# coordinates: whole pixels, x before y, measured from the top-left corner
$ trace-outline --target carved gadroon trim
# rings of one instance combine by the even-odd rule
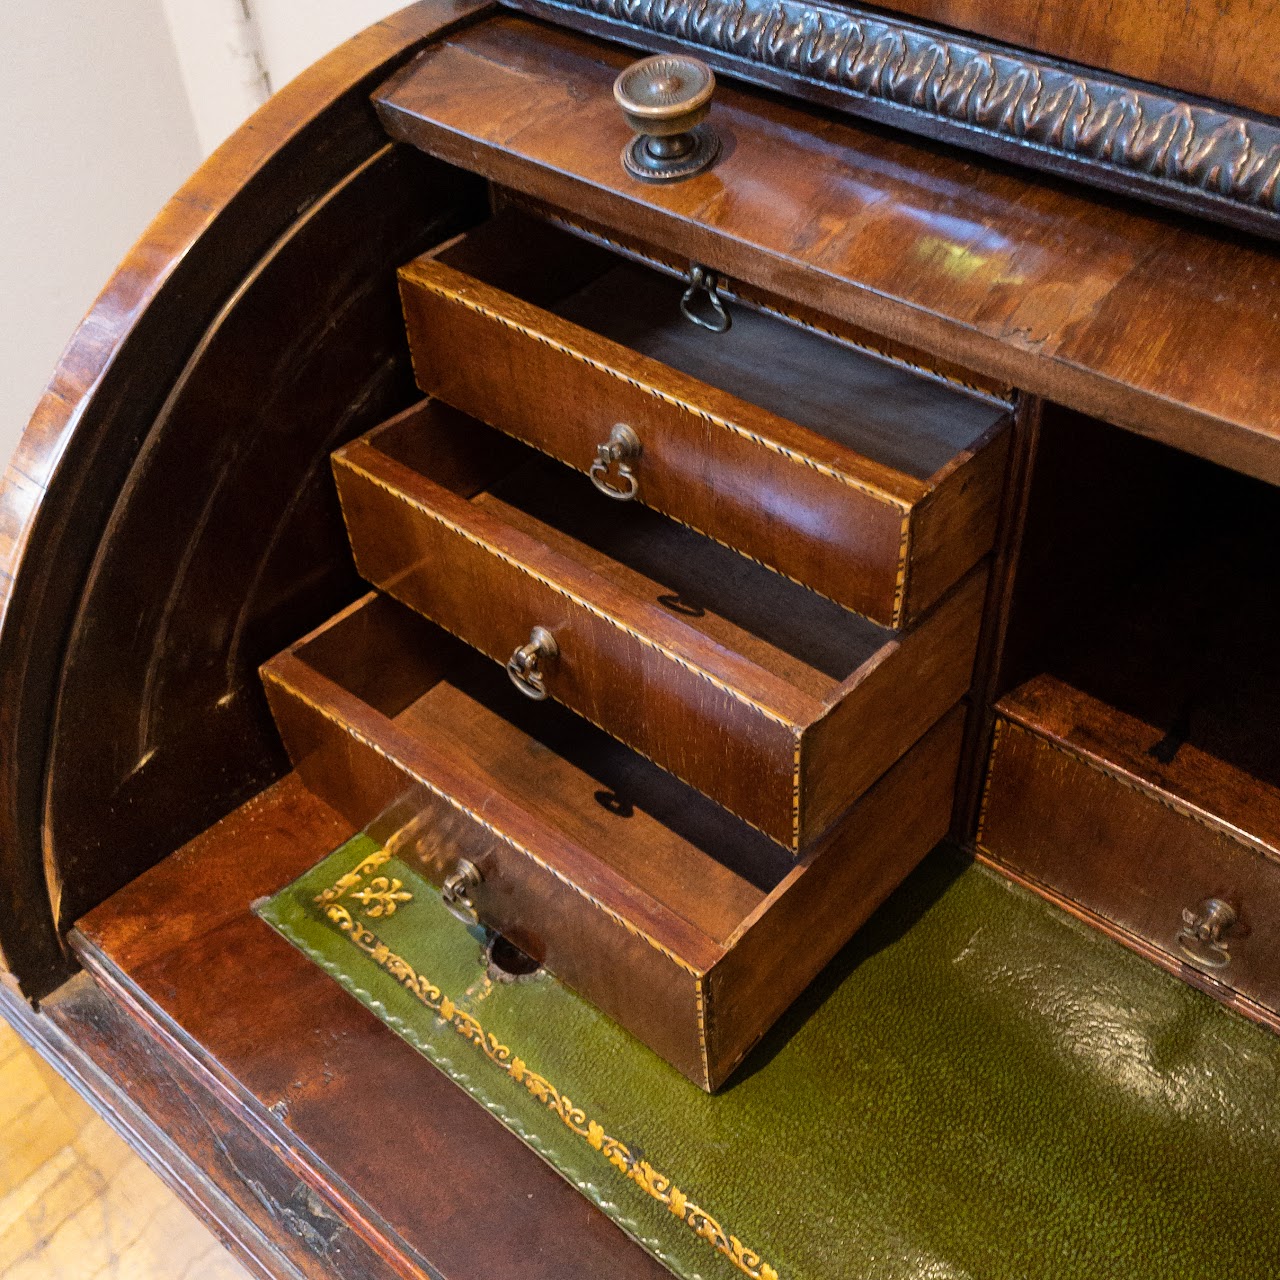
[[[1229,221],[1263,225],[1273,236],[1280,211],[1280,127],[1263,118],[1231,112],[1086,69],[1037,58],[1031,54],[842,6],[794,0],[536,0],[531,4],[572,24],[574,12],[700,50],[712,60],[751,79],[755,69],[831,91],[828,100],[848,99],[854,111],[859,101],[879,118],[960,141],[999,154],[1025,148],[1025,162],[1042,167],[1093,170],[1095,180],[1169,203],[1204,202]],[[1109,183],[1097,171],[1114,175]]]

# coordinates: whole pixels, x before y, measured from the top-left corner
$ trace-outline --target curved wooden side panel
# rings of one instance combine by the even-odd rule
[[[247,691],[256,663],[354,589],[339,522],[315,483],[317,457],[412,394],[395,304],[394,266],[481,215],[484,196],[479,180],[389,146],[367,98],[373,88],[426,41],[486,9],[485,0],[423,0],[353,39],[289,85],[222,146],[164,209],[113,277],[70,344],[6,472],[0,495],[0,959],[29,998],[49,991],[69,969],[58,935],[62,927],[270,779],[279,767],[265,712]]]

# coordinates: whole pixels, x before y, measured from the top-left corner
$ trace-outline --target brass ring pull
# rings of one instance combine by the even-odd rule
[[[531,632],[529,642],[515,650],[506,665],[507,672],[517,689],[532,700],[544,700],[548,696],[542,664],[555,659],[559,654],[558,645],[549,631],[540,626],[535,626]]]
[[[633,469],[641,453],[641,443],[635,431],[623,422],[613,427],[607,440],[597,446],[595,458],[588,473],[594,486],[605,495],[618,501],[631,501],[637,496],[639,482]],[[609,482],[610,470],[616,466],[617,485]]]
[[[720,282],[715,274],[698,265],[693,265],[690,270],[689,283],[680,300],[680,310],[689,321],[714,333],[724,333],[730,329],[732,321],[718,292]],[[712,311],[710,319],[693,310],[692,303],[700,292],[704,293]]]
[[[1223,936],[1237,920],[1237,913],[1231,905],[1219,898],[1210,898],[1201,903],[1199,911],[1194,913],[1190,908],[1182,910],[1184,926],[1177,934],[1177,942],[1184,956],[1198,968],[1224,969],[1231,961],[1228,942],[1223,940]]]
[[[470,896],[472,891],[481,884],[482,876],[477,867],[468,860],[462,859],[457,864],[453,872],[445,878],[441,888],[441,897],[447,909],[464,924],[475,924],[479,922],[478,914]]]

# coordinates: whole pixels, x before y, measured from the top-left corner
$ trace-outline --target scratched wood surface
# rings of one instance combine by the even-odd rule
[[[0,1280],[245,1280],[248,1274],[185,1205],[8,1025],[0,1020]]]

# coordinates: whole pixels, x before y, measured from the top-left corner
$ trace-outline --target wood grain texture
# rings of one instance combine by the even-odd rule
[[[379,108],[391,133],[443,157],[466,161],[508,186],[657,242],[720,272],[782,294],[1104,419],[1273,481],[1280,479],[1280,416],[1270,387],[1279,342],[1280,255],[1274,248],[842,121],[831,121],[759,93],[722,87],[711,120],[733,144],[711,173],[664,188],[628,180],[616,159],[629,134],[609,95],[610,80],[629,55],[604,44],[504,16],[440,44],[379,91]],[[559,126],[566,111],[575,119],[572,131]]]
[[[1280,787],[1192,741],[1182,742],[1170,759],[1159,748],[1170,737],[1166,726],[1150,724],[1050,675],[1039,675],[1000,699],[996,706],[1001,717],[1036,732],[1054,744],[1090,760],[1128,782],[1151,790],[1206,822],[1221,828],[1280,865]]]
[[[1014,397],[1012,386],[986,377],[969,367],[957,365],[931,351],[896,342],[826,312],[738,280],[720,279],[717,290],[731,302],[740,301],[744,306],[825,334],[865,354],[897,364],[923,375],[1010,405]],[[608,251],[661,272],[674,279],[687,281],[689,262],[670,249],[623,229],[594,222],[579,211],[561,208],[507,188],[493,188],[495,215],[512,210],[526,215],[531,225],[550,225]],[[456,258],[456,248],[450,246],[447,260],[459,269],[474,272],[480,266],[492,270],[492,260],[487,258],[473,266]],[[461,237],[467,244],[481,239],[485,229],[500,220],[496,218]]]
[[[478,656],[463,654],[401,711],[363,703],[328,664],[329,656],[350,651],[358,682],[365,643],[381,651],[388,666],[427,647],[446,654],[455,643],[392,601],[375,594],[264,667],[263,674],[277,719],[301,780],[356,825],[374,827],[438,886],[465,858],[481,873],[471,898],[483,923],[505,935],[702,1087],[715,1088],[881,900],[945,834],[950,818],[963,715],[955,709],[894,765],[796,867],[769,841],[565,711],[529,704]],[[753,939],[745,960],[730,960],[744,935]],[[319,641],[320,670],[307,660]],[[705,983],[720,972],[717,998]],[[783,924],[764,924],[776,910]],[[740,995],[744,983],[761,998]]]
[[[818,104],[938,141],[1210,219],[1273,239],[1280,235],[1280,126],[1267,116],[989,40],[856,5],[818,0],[704,0],[696,6],[663,4],[658,0],[513,0],[514,6],[530,15],[654,52],[686,52],[705,58],[715,70]]]
[[[991,484],[973,483],[961,464],[970,460],[999,485],[1002,469],[1001,407],[838,343],[817,330],[730,303],[735,320],[728,333],[712,335],[688,322],[679,311],[681,284],[564,235],[550,242],[546,225],[510,212],[401,270],[401,287],[418,385],[424,391],[587,472],[614,422],[626,422],[640,437],[642,454],[634,466],[639,499],[887,626],[908,626],[991,546],[997,501]],[[531,305],[548,258],[563,264],[559,295]],[[530,259],[541,265],[531,285],[499,285]],[[932,528],[919,536],[916,515],[928,509]],[[937,525],[946,525],[946,554],[937,556]]]
[[[892,9],[930,22],[974,33],[1064,59],[1279,116],[1280,96],[1273,62],[1266,55],[1280,37],[1280,14],[1268,0],[1145,0],[1141,4],[1088,0],[1069,6],[1035,0],[896,0]]]
[[[274,1276],[359,1276],[363,1280],[482,1280],[513,1273],[541,1280],[592,1280],[604,1273],[655,1280],[666,1273],[537,1156],[251,912],[252,901],[279,889],[352,833],[349,825],[289,777],[174,855],[81,922],[72,944],[105,992],[112,1015],[100,1042],[71,1026],[109,1064],[121,1047],[143,1045],[147,1071],[127,1058],[114,1069],[137,1082],[138,1108],[174,1125],[177,1147],[208,1161],[212,1179],[191,1179],[199,1193],[239,1167],[231,1182],[248,1206],[262,1193],[253,1217],[300,1269],[268,1272]],[[477,1230],[477,1205],[484,1205],[483,1230]]]
[[[810,727],[800,765],[800,800],[804,828],[815,832],[827,829],[847,806],[850,793],[860,794],[883,769],[885,760],[900,756],[938,719],[937,708],[955,703],[970,688],[988,578],[988,567],[985,562],[968,575],[931,614],[928,623],[900,637],[849,680],[824,717]]]
[[[550,630],[560,651],[543,675],[549,694],[798,854],[968,689],[981,606],[981,589],[957,588],[955,605],[941,607],[906,635],[886,631],[649,510],[601,497],[582,477],[539,461],[468,497],[448,487],[460,469],[453,459],[459,448],[502,456],[484,443],[488,429],[428,402],[335,454],[335,472],[358,569],[369,581],[502,663],[540,626]],[[828,720],[846,726],[827,749]],[[852,734],[858,749],[845,753]]]
[[[1072,692],[1063,690],[1061,707],[1041,688],[1033,702],[1046,704],[1045,727],[1028,728],[1000,712],[976,844],[986,857],[1110,924],[1122,938],[1135,938],[1163,954],[1165,964],[1219,998],[1246,997],[1245,1013],[1260,1005],[1274,1023],[1280,1007],[1280,927],[1280,869],[1273,850],[1269,856],[1237,838],[1227,825],[1197,810],[1150,778],[1136,779],[1126,768],[1123,721],[1107,735],[1119,739],[1118,762],[1100,758],[1096,746],[1087,752],[1055,739],[1054,730],[1063,718],[1074,719]],[[1210,898],[1223,899],[1237,912],[1238,922],[1225,934],[1230,963],[1219,969],[1189,962],[1177,944],[1185,909],[1195,913]],[[1086,736],[1090,726],[1080,722],[1076,733]],[[1105,717],[1106,708],[1093,708],[1095,718]],[[1020,714],[1034,704],[1028,697]]]
[[[76,622],[81,593],[118,503],[140,454],[156,449],[167,399],[201,362],[205,337],[284,234],[306,220],[305,210],[342,186],[387,144],[366,102],[369,89],[427,39],[480,10],[478,5],[427,0],[371,28],[292,83],[214,154],[162,212],[123,263],[70,344],[9,466],[0,500],[0,948],[6,965],[32,995],[46,991],[67,971],[53,917],[69,918],[245,795],[247,782],[261,781],[262,755],[222,767],[207,758],[177,825],[162,803],[130,809],[138,844],[113,873],[104,859],[88,885],[62,875],[58,862],[74,851],[60,842],[42,848],[41,833],[47,816],[55,832],[68,811],[59,804],[46,816],[43,790],[66,636],[91,633],[79,624],[122,609],[136,620],[146,603],[165,600],[174,584],[160,573],[125,585],[109,602],[89,602]],[[131,715],[137,708],[120,698],[103,701],[104,683],[95,676],[90,687],[93,751],[101,740],[103,711]],[[185,696],[171,685],[152,708],[164,722]],[[237,601],[259,565],[242,563],[218,589],[240,574]],[[133,768],[123,743],[117,743],[115,785]],[[216,451],[230,435],[224,418],[205,442]],[[192,525],[207,516],[199,499],[186,513]],[[79,710],[63,699],[68,732]],[[294,496],[279,489],[272,500],[284,508]],[[139,637],[130,636],[126,649],[136,654]]]
[[[942,840],[950,826],[966,708],[956,707],[924,736],[908,755],[865,796],[836,835],[837,847],[793,870],[742,926],[707,982],[713,1078],[727,1078],[777,1017],[930,850]]]

